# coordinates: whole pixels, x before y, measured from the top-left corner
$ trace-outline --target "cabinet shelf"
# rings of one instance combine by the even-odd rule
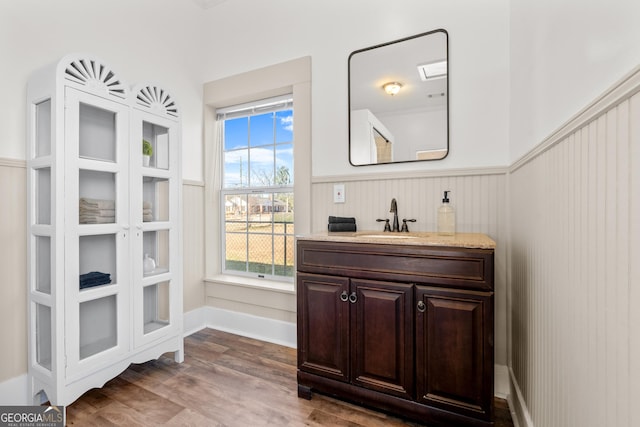
[[[113,282],[111,284],[81,289],[78,296],[78,302],[81,303],[97,300],[106,297],[117,295],[120,290],[120,284]]]
[[[145,278],[155,276],[169,272],[169,269],[167,268],[156,268],[153,270],[148,272],[144,272],[144,276]]]
[[[170,171],[166,170],[149,167],[142,167],[141,170],[142,174],[144,177],[155,178],[167,179],[171,177],[171,175]]]
[[[118,224],[114,223],[108,224],[78,224],[78,236],[95,236],[100,235],[115,234],[122,230],[123,227]]]
[[[158,231],[169,230],[170,228],[170,222],[166,221],[150,221],[152,222],[147,222],[143,223],[142,228],[142,230],[146,232],[149,231]]]
[[[144,328],[144,334],[148,334],[155,331],[167,326],[171,324],[168,322],[157,321],[153,321],[151,322],[145,323]]]
[[[81,346],[79,350],[80,358],[82,360],[101,353],[112,348],[116,345],[115,339],[112,337],[106,337],[101,339]]]
[[[107,161],[100,159],[82,157],[78,159],[78,168],[84,170],[85,170],[114,173],[118,172],[119,168],[118,164],[112,161]]]
[[[118,285],[115,283],[107,283],[103,284],[85,287],[79,287],[80,293],[85,293],[91,290],[101,289],[101,288]]]

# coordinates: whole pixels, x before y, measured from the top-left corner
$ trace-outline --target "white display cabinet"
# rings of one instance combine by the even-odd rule
[[[34,74],[28,84],[28,115],[29,119],[27,159],[28,183],[29,382],[34,404],[47,400],[55,405],[68,405],[89,389],[99,387],[134,363],[145,362],[172,351],[177,362],[183,361],[182,312],[182,276],[180,223],[181,215],[179,116],[175,102],[166,90],[149,84],[129,88],[119,76],[100,59],[87,55],[69,55],[57,63]],[[148,163],[143,163],[142,139],[148,141],[153,151]]]

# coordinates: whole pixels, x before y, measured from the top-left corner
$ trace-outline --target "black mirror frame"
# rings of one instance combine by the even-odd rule
[[[449,87],[450,83],[450,68],[449,45],[449,33],[444,29],[441,28],[398,39],[369,47],[356,50],[350,53],[348,60],[348,106],[348,141],[349,161],[350,165],[355,167],[384,165],[391,164],[411,163],[436,161],[445,159],[450,154],[450,91]],[[404,160],[382,163],[354,164],[351,158],[351,90],[351,59],[353,55],[386,46],[433,34],[439,32],[445,34],[445,49],[447,61],[447,72],[446,91],[447,95],[446,112],[447,119],[446,122],[446,154],[441,158],[436,159],[408,160]]]

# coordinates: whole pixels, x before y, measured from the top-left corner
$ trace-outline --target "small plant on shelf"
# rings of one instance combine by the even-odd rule
[[[151,157],[153,153],[153,149],[152,144],[148,141],[144,139],[142,141],[143,163],[144,166],[147,167],[149,166],[150,157]]]
[[[143,145],[143,149],[142,147],[143,153],[143,155],[151,156],[153,153],[153,148],[150,142],[146,140],[143,139],[142,143]]]

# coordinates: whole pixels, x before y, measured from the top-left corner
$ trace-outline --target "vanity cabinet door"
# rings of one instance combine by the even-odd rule
[[[348,300],[349,282],[348,278],[311,274],[297,273],[297,280],[298,303],[297,310],[298,332],[298,366],[300,370],[345,382],[349,382],[349,305]]]
[[[369,280],[352,279],[350,296],[351,314],[351,339],[352,383],[364,387],[411,400],[413,395],[414,383],[413,354],[413,285]]]
[[[416,286],[416,376],[417,400],[422,403],[476,418],[490,420],[492,415],[493,401],[493,292],[450,290],[434,287]]]

